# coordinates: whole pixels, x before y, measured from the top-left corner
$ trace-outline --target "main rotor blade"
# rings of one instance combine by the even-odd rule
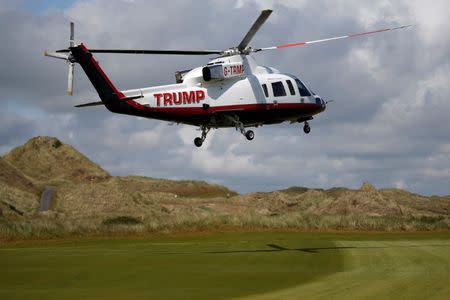
[[[272,10],[268,9],[267,10],[263,10],[258,18],[254,23],[241,42],[238,46],[238,49],[241,51],[245,49],[248,45],[256,33],[267,19],[270,15],[272,12]]]
[[[72,96],[73,94],[73,84],[74,68],[74,64],[73,62],[69,62],[68,69],[68,79],[67,94],[68,96]]]
[[[73,47],[75,43],[74,42],[74,23],[72,22],[70,22],[70,32],[69,47]]]
[[[99,53],[122,54],[152,54],[175,55],[205,55],[216,54],[220,54],[223,52],[220,50],[157,50],[135,49],[87,49],[92,53]],[[62,49],[55,52],[60,53],[70,52],[70,49]]]
[[[304,42],[300,42],[285,44],[270,47],[255,49],[254,48],[253,52],[257,52],[261,51],[279,49],[297,46],[304,46],[306,45],[319,43],[337,40],[349,38],[355,38],[367,35],[389,31],[402,29],[407,28],[412,26],[414,25],[407,25],[403,26],[395,27],[391,28],[387,28],[376,30],[371,31],[352,34],[347,35],[328,38],[324,39],[308,41]]]

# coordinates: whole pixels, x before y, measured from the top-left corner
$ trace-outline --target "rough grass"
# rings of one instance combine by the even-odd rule
[[[4,160],[27,176],[40,183],[43,182],[53,181],[54,183],[62,181],[79,181],[100,180],[110,175],[72,147],[62,143],[57,138],[43,137],[36,137],[31,139],[25,144],[14,149],[4,156]]]
[[[105,225],[109,226],[118,225],[133,225],[142,224],[142,221],[139,220],[135,218],[128,216],[118,216],[120,217],[109,218],[103,221],[102,224]]]
[[[368,189],[340,191],[338,197],[332,197],[325,191],[309,190],[305,192],[294,191],[266,193],[256,193],[228,198],[179,197],[175,194],[166,192],[154,192],[143,184],[146,179],[140,177],[137,185],[129,184],[134,178],[111,178],[95,184],[85,183],[69,184],[59,188],[53,210],[44,214],[10,218],[0,223],[0,239],[32,239],[93,235],[147,234],[157,232],[198,231],[213,231],[228,228],[234,230],[271,230],[275,229],[313,231],[385,231],[389,232],[450,230],[450,216],[446,213],[450,203],[448,199],[430,199],[414,195],[410,203],[402,198],[397,199],[395,193]]]
[[[450,229],[450,197],[426,197],[395,189],[377,189],[365,182],[360,189],[333,188],[328,190],[294,187],[281,191],[238,195],[224,187],[200,181],[179,181],[132,176],[124,177],[112,177],[74,149],[54,138],[38,137],[12,151],[0,160],[0,239],[48,238],[85,235],[120,234],[144,234],[154,232],[210,230],[229,228],[236,230],[269,230],[274,229],[328,231],[429,231]],[[40,192],[48,184],[56,187],[51,210],[42,214],[37,213]]]
[[[0,158],[0,182],[9,187],[17,189],[26,192],[35,194],[38,193],[38,189],[32,181],[32,180],[28,178],[19,170],[14,167],[1,157]]]
[[[130,176],[126,177],[120,177],[121,186],[129,191],[142,192],[140,193],[150,192],[171,193],[179,197],[194,197],[203,198],[226,197],[236,196],[238,194],[223,186],[208,183],[203,181],[181,180],[176,181],[172,180],[159,179],[136,176]]]
[[[15,188],[0,181],[0,209],[2,210],[2,214],[6,217],[12,215],[16,215],[15,210],[21,212],[22,214],[29,215],[35,214],[39,206],[39,199],[37,195],[33,193]]]
[[[339,231],[384,232],[450,231],[449,220],[442,217],[427,218],[406,217],[406,218],[354,216],[315,216],[299,214],[293,214],[286,216],[261,216],[253,215],[249,216],[194,214],[181,214],[168,217],[164,214],[156,214],[150,217],[130,216],[123,216],[111,217],[101,216],[79,219],[71,219],[50,213],[36,217],[7,219],[0,219],[0,240],[52,239],[57,238],[65,238],[85,236],[145,235],[163,232],[199,232],[228,230],[237,231],[282,230],[328,232]]]
[[[0,225],[0,239],[50,238],[54,237],[87,235],[144,234],[156,232],[195,231],[219,230],[223,228],[233,228],[237,230],[269,230],[273,229],[327,231],[423,231],[450,230],[450,217],[447,211],[450,204],[449,199],[436,199],[430,204],[428,199],[414,198],[409,204],[403,199],[398,200],[390,193],[386,196],[383,191],[369,190],[341,191],[339,198],[332,197],[323,191],[311,190],[301,193],[283,192],[246,194],[242,196],[209,198],[197,197],[179,197],[175,194],[166,192],[153,192],[143,185],[129,185],[122,178],[111,178],[95,184],[83,183],[65,185],[58,190],[52,211],[37,215],[31,213],[23,217],[6,218]],[[125,216],[131,220],[139,220],[134,224],[126,223]],[[34,207],[29,205],[28,212]],[[36,206],[37,202],[31,201]]]

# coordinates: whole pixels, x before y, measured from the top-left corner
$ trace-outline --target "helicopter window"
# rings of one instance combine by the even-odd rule
[[[291,95],[295,95],[295,90],[291,81],[289,80],[287,80],[287,84],[289,88],[290,92]]]
[[[305,86],[300,80],[296,79],[296,82],[299,89],[300,95],[303,97],[311,96],[311,94]]]
[[[266,84],[262,84],[262,87],[264,91],[265,96],[268,97],[269,97],[267,86]]]
[[[280,81],[278,82],[273,82],[272,85],[273,93],[275,97],[286,96],[286,92],[282,82]]]

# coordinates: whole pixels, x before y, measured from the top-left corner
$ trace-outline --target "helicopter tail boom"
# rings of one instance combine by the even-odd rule
[[[75,62],[77,62],[82,68],[98,93],[100,98],[105,105],[105,106],[109,108],[120,100],[125,98],[124,94],[117,89],[106,75],[92,55],[85,46],[81,43],[80,45],[76,46],[70,48],[70,50]]]

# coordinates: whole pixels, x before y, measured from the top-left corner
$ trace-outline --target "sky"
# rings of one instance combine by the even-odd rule
[[[0,154],[4,154],[34,136],[54,136],[76,148],[113,175],[139,175],[162,178],[203,180],[224,185],[241,193],[276,190],[292,186],[327,188],[338,186],[357,188],[366,180],[379,188],[400,188],[426,195],[450,195],[450,34],[450,1],[403,0],[391,1],[344,0],[288,1],[221,0],[207,1],[80,0],[70,1],[20,1],[0,0],[0,89],[2,95],[0,113]],[[257,47],[324,38],[338,35],[414,23],[412,28],[362,38],[253,54],[259,64],[274,67],[284,72],[299,75],[318,95],[334,101],[310,123],[312,130],[308,136],[303,133],[301,124],[282,124],[255,129],[255,138],[251,143],[233,129],[213,130],[200,150],[193,145],[193,140],[199,133],[195,127],[114,114],[101,107],[77,109],[73,105],[98,100],[98,96],[79,66],[76,67],[74,97],[66,96],[67,65],[62,61],[46,58],[42,54],[45,49],[53,50],[68,47],[69,21],[75,22],[75,40],[93,48],[206,49],[226,49],[239,43],[261,10],[268,8],[275,10],[250,44]],[[95,57],[119,90],[175,83],[174,72],[207,64],[207,57],[99,55]]]

